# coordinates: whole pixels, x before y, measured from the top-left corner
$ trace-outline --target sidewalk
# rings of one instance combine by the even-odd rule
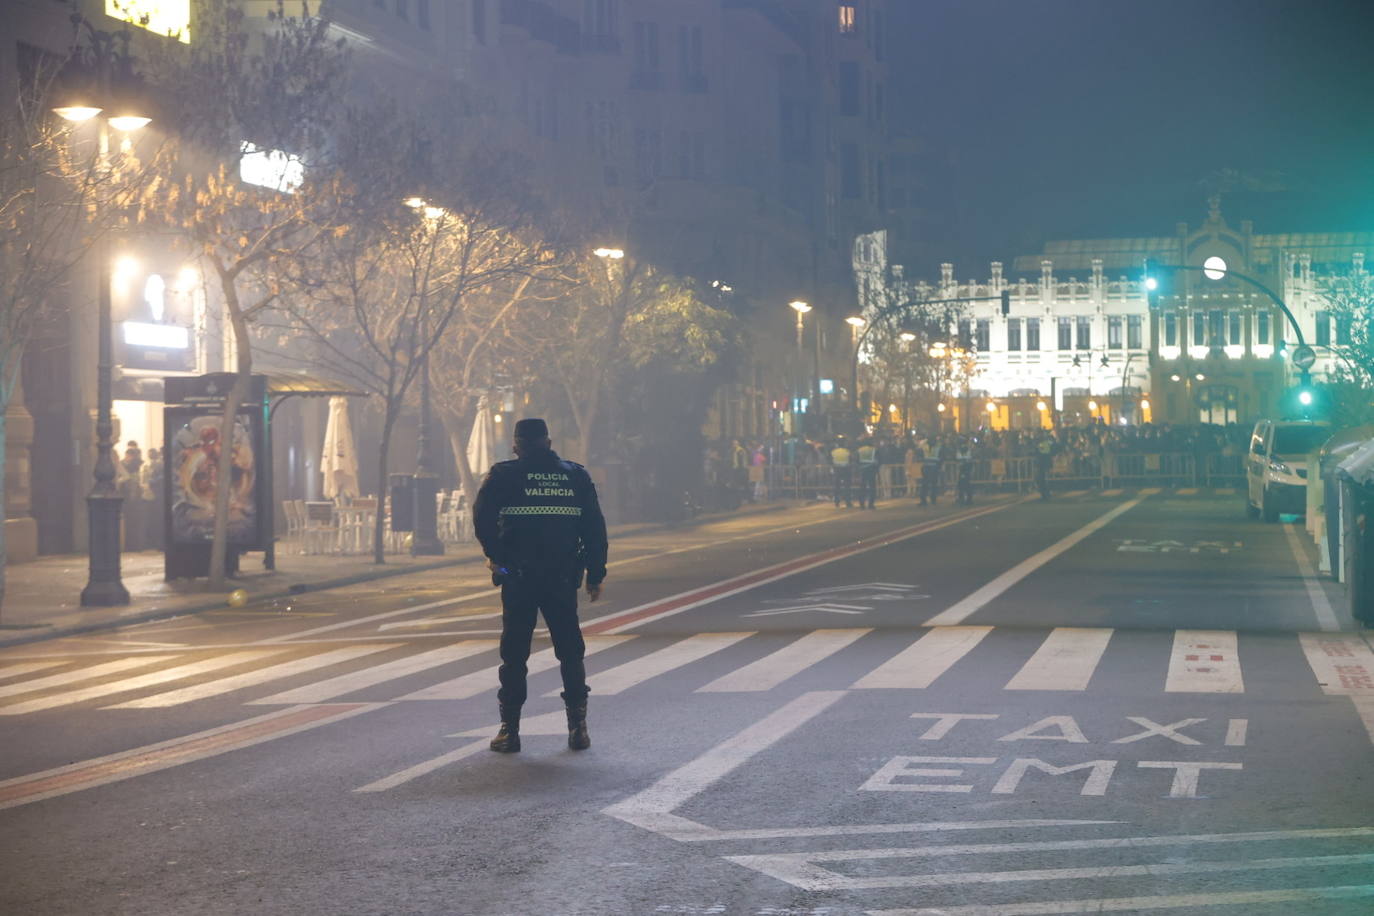
[[[160,551],[127,552],[122,557],[122,579],[132,599],[127,606],[107,608],[82,608],[78,600],[88,577],[88,558],[84,555],[52,556],[7,568],[5,600],[0,612],[0,646],[53,638],[226,607],[227,592],[241,588],[248,593],[250,602],[278,599],[305,592],[331,589],[384,578],[479,562],[483,558],[477,543],[447,544],[445,556],[416,558],[389,553],[386,564],[376,567],[369,556],[306,556],[289,552],[289,545],[279,542],[276,572],[261,568],[261,553],[244,556],[240,574],[222,588],[212,588],[203,580],[167,582],[163,579],[163,557]],[[623,524],[610,527],[611,539],[670,529],[683,529],[720,520],[787,509],[799,505],[789,499],[760,504],[748,504],[736,511],[706,514],[683,522]]]

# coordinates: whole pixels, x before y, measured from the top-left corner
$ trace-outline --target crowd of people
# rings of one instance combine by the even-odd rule
[[[857,437],[838,436],[824,441],[795,435],[771,441],[734,439],[707,446],[703,471],[705,490],[713,507],[728,507],[769,498],[768,475],[759,469],[780,466],[794,468],[829,466],[835,503],[870,508],[876,500],[877,480],[884,479],[889,493],[933,501],[938,493],[940,468],[948,462],[956,462],[956,497],[970,500],[973,461],[1033,459],[1037,477],[1047,478],[1052,461],[1063,461],[1073,476],[1094,476],[1100,472],[1108,455],[1179,454],[1202,460],[1212,455],[1238,459],[1246,450],[1250,430],[1238,424],[1184,426],[1145,424],[1133,426],[1112,426],[1099,422],[1089,425],[1050,429],[980,430],[967,434],[914,430],[905,435],[883,432]],[[929,476],[930,481],[923,492],[921,481]]]

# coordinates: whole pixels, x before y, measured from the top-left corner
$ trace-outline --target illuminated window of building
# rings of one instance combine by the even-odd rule
[[[1007,324],[1007,349],[1010,351],[1020,351],[1022,348],[1021,319],[1010,318]]]
[[[1232,311],[1228,313],[1228,343],[1232,345],[1243,345],[1242,322],[1242,314],[1238,311]]]
[[[1140,315],[1132,315],[1127,317],[1127,345],[1129,349],[1136,350],[1141,348],[1142,344],[1142,320]]]
[[[1258,344],[1267,345],[1271,343],[1270,338],[1270,314],[1267,312],[1260,312],[1257,317],[1257,326],[1256,335]]]
[[[1072,350],[1072,319],[1065,317],[1060,317],[1058,320],[1058,350]]]
[[[1091,349],[1091,319],[1086,316],[1081,316],[1077,318],[1077,349],[1082,350],[1087,350]]]
[[[976,349],[981,353],[987,353],[990,349],[990,323],[988,319],[978,319],[976,325]]]
[[[110,17],[145,29],[156,34],[174,37],[182,43],[190,44],[190,0],[105,0],[105,14]]]
[[[839,7],[839,30],[841,34],[852,35],[857,34],[857,5],[852,2],[840,2]]]
[[[1206,331],[1206,316],[1204,312],[1200,311],[1193,312],[1193,335],[1192,346],[1207,346]]]
[[[1338,316],[1335,321],[1336,331],[1336,344],[1339,346],[1350,346],[1352,339],[1352,319],[1348,316]]]
[[[1108,340],[1107,344],[1110,349],[1122,349],[1122,321],[1120,317],[1113,316],[1108,318]]]
[[[1171,347],[1178,347],[1178,322],[1177,315],[1171,312],[1165,316],[1164,321],[1165,329],[1165,345]]]
[[[1330,313],[1326,311],[1317,311],[1315,317],[1316,322],[1315,329],[1315,341],[1317,346],[1329,346],[1331,342],[1331,320]]]
[[[1026,349],[1029,351],[1040,351],[1040,319],[1036,318],[1028,318],[1026,321]]]

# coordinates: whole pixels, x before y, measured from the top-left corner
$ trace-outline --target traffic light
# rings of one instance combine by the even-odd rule
[[[1142,282],[1145,292],[1149,310],[1158,311],[1160,307],[1160,296],[1164,281],[1162,273],[1157,262],[1152,259],[1147,259],[1144,264]]]
[[[1308,379],[1304,379],[1285,391],[1281,403],[1281,415],[1283,419],[1319,420],[1328,418],[1330,410],[1330,398],[1325,388],[1315,384]]]
[[[1003,289],[1000,294],[1000,300],[1001,316],[1006,317],[1010,315],[1010,291],[1007,289]]]

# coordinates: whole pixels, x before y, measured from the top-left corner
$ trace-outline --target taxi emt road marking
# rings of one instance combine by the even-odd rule
[[[915,537],[985,515],[1011,508],[1025,500],[1010,500],[1003,502],[875,536],[870,540],[825,550],[664,598],[620,612],[612,613],[583,625],[583,632],[591,634],[621,631],[671,616],[840,560],[890,546]]]
[[[378,703],[341,703],[287,708],[240,722],[153,744],[36,773],[0,781],[0,810],[119,781],[207,758],[319,727],[385,706]]]

